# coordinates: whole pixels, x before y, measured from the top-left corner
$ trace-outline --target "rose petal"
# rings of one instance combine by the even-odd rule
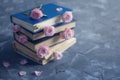
[[[10,66],[10,63],[8,62],[3,62],[3,66],[7,68],[8,67]]]
[[[57,11],[59,12],[63,10],[63,8],[56,8],[56,12]]]
[[[20,62],[20,64],[24,65],[28,63],[29,62],[25,59],[22,59]]]
[[[40,76],[41,75],[43,71],[34,71],[34,73],[36,76]]]
[[[20,71],[19,74],[20,76],[24,76],[28,73],[25,71]]]

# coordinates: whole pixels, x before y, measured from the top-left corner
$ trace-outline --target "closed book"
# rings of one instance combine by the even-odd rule
[[[23,45],[15,41],[14,46],[17,52],[18,53],[25,56],[26,57],[27,57],[36,62],[44,65],[45,64],[51,60],[54,59],[54,55],[53,57],[54,52],[61,52],[62,53],[76,43],[76,38],[72,38],[68,40],[66,40],[64,41],[51,47],[50,46],[50,51],[48,55],[44,58],[40,59],[40,57],[39,59],[35,52],[32,51]]]
[[[43,38],[36,41],[31,41],[30,39],[26,40],[28,41],[23,44],[24,45],[30,49],[34,51],[38,50],[39,47],[43,45],[51,46],[56,44],[65,40],[66,39],[61,39],[59,35],[60,34],[57,34],[53,36],[48,38],[48,37]],[[19,37],[21,34],[14,33],[14,39],[18,42],[20,43],[19,41]],[[22,44],[23,43],[21,43],[21,44]]]
[[[50,4],[46,4],[42,6],[42,12],[47,16],[43,16],[42,18],[35,20],[30,17],[30,15],[26,15],[25,13],[26,11],[21,12],[11,15],[11,22],[15,24],[17,24],[24,27],[25,28],[33,32],[36,32],[42,29],[46,26],[51,25],[53,25],[57,23],[61,22],[61,18],[62,14],[66,12],[67,11],[71,11],[71,9],[60,6],[55,4],[49,3]],[[62,8],[62,10],[60,11],[55,10],[58,8]],[[34,8],[33,9],[27,10],[27,11],[31,12]]]
[[[41,31],[35,32],[35,33],[28,30],[21,26],[20,32],[24,34],[33,40],[38,40],[38,39],[46,37],[44,33],[44,30],[39,30]],[[76,21],[74,20],[71,22],[67,23],[61,22],[54,25],[53,25],[55,28],[55,34],[65,30],[67,28],[74,28],[76,25]]]

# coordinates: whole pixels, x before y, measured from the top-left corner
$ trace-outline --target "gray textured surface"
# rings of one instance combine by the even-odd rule
[[[120,80],[120,4],[120,0],[58,0],[8,0],[0,0],[0,80]],[[21,58],[25,58],[21,56],[14,53],[12,45],[13,41],[13,38],[11,28],[12,24],[10,23],[9,16],[11,14],[31,8],[37,6],[40,1],[43,3],[47,3],[49,2],[56,3],[60,5],[68,7],[73,9],[74,15],[74,16],[77,20],[77,26],[75,30],[76,32],[76,36],[78,41],[77,44],[72,47],[68,50],[64,52],[64,57],[62,60],[58,61],[52,62],[44,66],[40,66],[30,61],[28,65],[23,66],[18,63]],[[30,74],[35,70],[41,70],[44,72],[43,73],[40,77],[36,77]],[[28,74],[26,76],[22,77],[18,76],[17,72],[21,70],[25,70]],[[4,60],[6,61],[10,61],[11,65],[9,68],[5,68],[1,65]]]

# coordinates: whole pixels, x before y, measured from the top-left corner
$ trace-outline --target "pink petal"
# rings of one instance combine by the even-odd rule
[[[56,8],[56,12],[57,11],[59,12],[63,10],[63,8]]]
[[[8,67],[10,66],[10,63],[8,62],[3,62],[3,66],[7,68]]]
[[[22,59],[20,62],[20,64],[24,65],[28,63],[29,62],[25,59]]]
[[[36,76],[40,76],[41,75],[43,71],[34,71],[34,73]]]
[[[20,71],[19,74],[21,76],[25,76],[27,74],[26,71]]]

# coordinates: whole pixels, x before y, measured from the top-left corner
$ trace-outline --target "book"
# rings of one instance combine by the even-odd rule
[[[38,40],[38,39],[46,37],[43,31],[44,30],[37,31],[39,32],[34,33],[28,30],[23,27],[21,27],[20,32],[24,34],[33,40]],[[65,30],[65,28],[74,28],[76,25],[76,21],[74,19],[72,22],[66,23],[63,22],[55,24],[56,25],[53,25],[55,28],[56,33],[58,33]]]
[[[59,35],[60,34],[57,34],[53,36],[48,38],[49,37],[42,38],[36,41],[32,41],[28,39],[28,41],[23,44],[21,45],[23,45],[34,51],[38,50],[39,46],[45,45],[50,46],[54,45],[65,40],[66,39],[61,39]],[[20,34],[14,33],[14,37],[15,41],[19,42],[18,39],[19,39],[19,35],[22,35]]]
[[[30,18],[30,16],[25,14],[26,11],[20,12],[16,14],[11,15],[11,22],[18,25],[22,26],[27,29],[33,32],[36,32],[43,29],[44,27],[49,25],[53,25],[57,23],[61,22],[61,18],[62,14],[66,12],[67,11],[73,11],[71,9],[60,6],[55,4],[49,3],[50,4],[46,4],[42,6],[42,12],[46,15],[48,15],[37,20],[34,20]],[[58,12],[56,9],[58,8],[63,8],[61,9],[63,10]],[[28,11],[32,12],[31,11],[34,9],[29,9],[31,10],[26,10]]]
[[[50,57],[50,58],[46,60],[47,59],[41,60],[37,60],[30,56],[25,54],[25,53],[22,52],[17,49],[15,49],[15,52],[31,60],[39,64],[44,65],[48,63],[50,61],[54,59],[54,57]]]
[[[66,40],[58,44],[51,47],[50,48],[50,52],[45,58],[41,59],[38,58],[35,52],[32,51],[26,47],[17,42],[14,42],[14,46],[17,52],[18,53],[24,56],[28,57],[32,60],[36,62],[44,65],[45,64],[51,60],[55,58],[54,57],[53,55],[55,51],[58,51],[62,53],[76,43],[76,38],[72,38],[68,40]]]

